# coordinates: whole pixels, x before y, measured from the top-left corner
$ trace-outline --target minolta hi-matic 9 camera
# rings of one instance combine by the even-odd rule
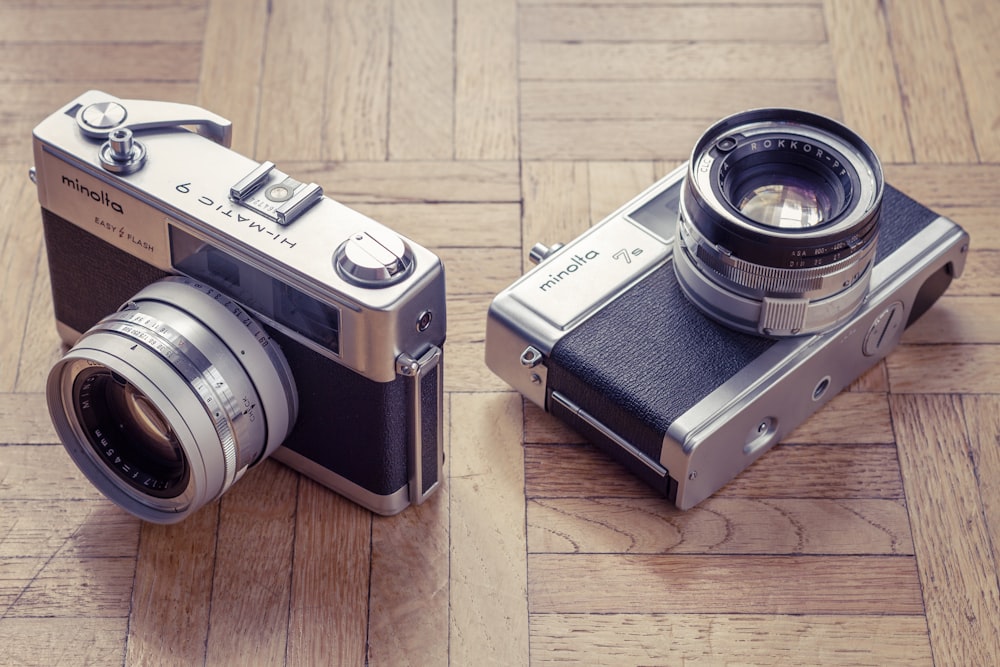
[[[531,256],[539,265],[494,298],[487,321],[486,362],[492,370],[539,406],[561,419],[683,509],[691,508],[720,488],[896,346],[904,330],[922,315],[962,271],[970,238],[961,228],[885,184],[876,155],[856,134],[834,121],[803,111],[767,109],[736,114],[713,125],[694,146],[691,160],[564,247],[535,246]]]
[[[41,207],[56,320],[61,339],[72,348],[48,375],[47,398],[56,431],[76,464],[107,497],[142,519],[164,523],[177,522],[224,492],[250,468],[269,455],[377,513],[391,514],[422,501],[440,485],[442,469],[442,352],[446,320],[443,266],[436,255],[382,225],[326,197],[318,184],[300,182],[266,162],[260,163],[230,150],[231,123],[194,105],[119,99],[100,91],[87,92],[40,123],[34,131],[35,180]]]

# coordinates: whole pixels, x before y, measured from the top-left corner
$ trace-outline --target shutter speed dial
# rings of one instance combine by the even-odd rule
[[[400,280],[411,272],[414,262],[412,252],[402,238],[386,230],[379,231],[364,231],[353,234],[339,247],[334,256],[334,264],[339,275],[349,282],[365,287],[384,287]]]

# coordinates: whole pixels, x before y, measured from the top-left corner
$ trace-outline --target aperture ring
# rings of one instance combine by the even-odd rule
[[[877,244],[877,236],[865,240],[865,246],[839,261],[823,266],[807,268],[777,268],[748,262],[722,250],[699,234],[697,230],[688,224],[682,217],[678,226],[679,240],[688,250],[692,259],[704,268],[710,270],[740,292],[757,298],[775,295],[815,298],[821,298],[846,288],[862,278],[872,265]]]

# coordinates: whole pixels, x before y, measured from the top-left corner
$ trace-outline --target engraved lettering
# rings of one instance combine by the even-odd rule
[[[63,184],[97,203],[102,204],[119,214],[125,214],[122,205],[111,199],[111,194],[102,189],[98,190],[92,189],[84,184],[80,183],[79,179],[73,179],[64,175],[61,177]]]
[[[598,257],[599,253],[593,249],[583,254],[577,254],[572,257],[570,263],[563,269],[554,274],[549,274],[547,280],[540,285],[539,289],[544,292],[548,291],[553,288],[560,282],[569,277],[576,272],[590,261]]]
[[[117,226],[109,223],[104,219],[99,217],[95,217],[93,223],[107,230],[112,233],[114,233],[118,230]]]
[[[224,203],[217,203],[213,198],[206,195],[196,193],[198,203],[210,207],[218,214],[230,221],[234,220],[240,224],[244,224],[251,230],[265,234],[278,243],[290,249],[295,248],[297,244],[278,232],[273,231],[263,224],[256,221],[252,218],[244,215],[238,210]],[[186,182],[175,186],[176,190],[183,194],[190,194],[192,183]],[[133,241],[141,245],[146,249],[152,252],[153,248],[151,244],[147,244],[138,240]]]
[[[126,234],[126,239],[136,246],[147,252],[154,252],[155,248],[152,244],[148,242],[138,238],[131,233]]]

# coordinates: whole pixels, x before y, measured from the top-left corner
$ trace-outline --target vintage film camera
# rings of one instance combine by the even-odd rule
[[[970,238],[961,228],[883,183],[880,163],[862,139],[841,124],[808,112],[766,108],[737,114],[714,124],[696,144],[689,161],[567,245],[532,249],[537,266],[494,298],[487,320],[486,361],[492,370],[540,407],[560,418],[682,509],[690,508],[719,489],[896,346],[904,329],[921,316],[962,272]]]
[[[90,90],[40,123],[34,131],[34,180],[38,188],[58,331],[70,350],[48,375],[47,397],[55,428],[74,462],[106,496],[143,520],[175,523],[226,491],[249,467],[271,456],[377,513],[392,514],[423,500],[440,485],[442,470],[442,353],[446,321],[443,266],[435,254],[359,213],[323,196],[320,186],[296,181],[269,162],[259,163],[230,150],[231,123],[194,105],[122,99]]]

